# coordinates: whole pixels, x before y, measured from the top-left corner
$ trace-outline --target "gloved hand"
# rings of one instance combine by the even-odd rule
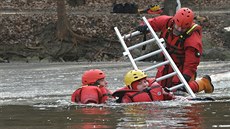
[[[168,93],[171,92],[167,86],[166,88],[165,86],[164,91]]]
[[[148,29],[147,25],[140,25],[135,29],[138,31],[143,32],[141,33],[146,33],[147,31],[147,27]]]
[[[146,87],[148,88],[143,89],[144,92],[149,93],[151,89],[151,87]]]

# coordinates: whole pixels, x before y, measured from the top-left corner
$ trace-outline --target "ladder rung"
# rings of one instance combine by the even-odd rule
[[[157,67],[165,65],[170,63],[169,60],[167,60],[163,62],[157,64],[144,69],[142,70],[145,71],[149,71],[149,70],[157,68]]]
[[[186,86],[182,83],[177,85],[176,85],[167,89],[170,91],[172,91],[181,87]]]
[[[170,73],[158,78],[156,78],[156,82],[169,78],[177,74],[176,72],[171,72],[173,73]]]
[[[123,52],[123,55],[126,56],[130,54],[129,52]]]
[[[125,40],[128,39],[128,38],[136,36],[141,34],[141,32],[137,31],[134,32],[130,34],[126,34],[123,36],[121,37]]]
[[[148,40],[135,45],[128,47],[129,50],[131,50],[138,47],[148,44],[155,41],[155,38]]]
[[[159,50],[152,52],[142,56],[135,58],[134,61],[139,61],[147,58],[162,52],[162,50],[160,48]]]

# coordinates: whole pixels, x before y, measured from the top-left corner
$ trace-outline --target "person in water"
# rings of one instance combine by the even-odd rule
[[[107,89],[107,85],[106,76],[104,72],[99,69],[91,69],[86,71],[85,71],[82,76],[82,86],[75,91],[72,95],[71,97],[71,101],[74,102],[84,104],[92,103],[99,104],[104,103],[110,98],[112,93],[111,91]]]
[[[124,82],[126,86],[120,89],[119,89],[112,94],[113,96],[118,98],[116,102],[121,103],[142,102],[144,102],[159,101],[170,100],[175,99],[174,95],[168,92],[165,92],[163,88],[157,82],[156,83],[154,78],[148,78],[146,73],[140,70],[132,70],[128,72],[127,72],[125,76],[124,77]]]

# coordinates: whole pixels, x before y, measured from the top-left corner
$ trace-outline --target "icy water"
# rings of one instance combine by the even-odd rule
[[[214,93],[210,94],[198,93],[197,97],[212,97],[217,101],[189,101],[183,98],[173,101],[143,103],[121,104],[112,103],[96,105],[80,105],[71,103],[70,98],[73,91],[80,86],[81,76],[84,71],[93,68],[101,68],[107,75],[107,80],[109,83],[109,88],[113,91],[123,86],[123,77],[126,72],[132,68],[129,62],[102,62],[98,63],[25,63],[20,63],[0,64],[0,129],[67,129],[114,128],[120,129],[127,128],[147,128],[151,129],[186,128],[191,129],[230,128],[230,62],[202,62],[198,69],[198,77],[210,73],[215,89]],[[137,65],[141,68],[151,65],[150,63],[141,63]],[[156,71],[149,71],[148,75],[154,75]]]

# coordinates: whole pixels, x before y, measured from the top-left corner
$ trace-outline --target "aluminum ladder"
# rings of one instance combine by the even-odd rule
[[[167,89],[170,91],[177,89],[181,87],[185,87],[186,91],[194,98],[196,97],[194,93],[191,89],[183,76],[174,62],[169,54],[165,48],[164,44],[164,40],[163,38],[159,39],[159,38],[153,29],[150,25],[148,21],[144,16],[143,18],[144,22],[147,26],[152,36],[152,38],[150,39],[134,45],[132,46],[127,47],[125,40],[126,40],[132,37],[142,34],[141,32],[137,31],[133,32],[129,34],[126,34],[122,36],[117,27],[114,27],[115,32],[116,32],[118,38],[124,49],[123,55],[128,57],[132,64],[133,68],[137,70],[138,68],[136,64],[136,62],[161,53],[164,55],[166,60],[162,62],[158,63],[144,69],[141,70],[145,71],[148,71],[159,67],[168,64],[170,64],[174,71],[175,72],[170,73],[158,78],[156,78],[156,82],[169,78],[175,75],[177,75],[181,82],[181,84],[176,85],[169,88]],[[134,59],[130,52],[130,50],[132,50],[136,48],[137,48],[150,43],[155,43],[158,45],[159,49],[157,50],[141,56]]]

